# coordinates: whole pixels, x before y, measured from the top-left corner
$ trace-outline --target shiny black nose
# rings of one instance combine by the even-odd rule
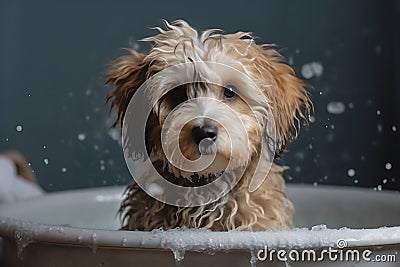
[[[192,136],[195,142],[198,144],[204,139],[208,138],[214,141],[217,139],[218,130],[217,127],[216,127],[212,125],[205,125],[201,126],[196,126],[192,128]]]

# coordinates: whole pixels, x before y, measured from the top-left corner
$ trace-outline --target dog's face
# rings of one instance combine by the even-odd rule
[[[170,168],[176,175],[190,178],[195,172],[200,176],[218,175],[224,171],[246,166],[250,156],[255,153],[260,144],[263,126],[261,118],[258,118],[244,98],[240,96],[239,89],[231,83],[224,86],[206,83],[194,83],[179,86],[171,90],[160,99],[158,107],[158,118],[160,127],[167,130],[161,132],[163,151],[157,151],[159,156],[172,155],[167,161],[179,164],[170,164]],[[213,157],[208,167],[202,166],[200,158],[202,154],[207,161],[207,156]],[[193,162],[193,167],[187,166],[189,161]],[[185,158],[190,160],[183,162],[179,158]],[[176,152],[178,146],[182,154]]]
[[[152,160],[161,160],[176,177],[184,177],[189,179],[195,174],[201,177],[207,177],[247,165],[254,155],[260,154],[262,138],[268,139],[273,134],[274,152],[277,156],[284,148],[288,140],[296,136],[301,119],[307,119],[310,103],[303,83],[296,76],[291,67],[284,63],[280,54],[269,45],[256,45],[249,33],[240,32],[226,35],[218,34],[212,30],[206,31],[200,35],[184,21],[177,21],[171,25],[167,23],[168,30],[157,29],[161,33],[143,40],[154,44],[146,55],[131,50],[129,55],[117,59],[108,73],[108,82],[116,86],[107,99],[112,101],[112,107],[118,108],[118,118],[115,124],[122,122],[129,102],[135,92],[142,84],[155,75],[174,66],[186,66],[183,73],[162,74],[155,86],[147,86],[146,91],[153,108],[146,127],[146,143],[149,155]],[[213,155],[212,163],[205,168],[193,169],[180,165],[179,151],[188,161],[195,162],[202,156]]]

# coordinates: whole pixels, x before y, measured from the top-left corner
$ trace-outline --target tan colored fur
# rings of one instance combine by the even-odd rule
[[[123,230],[138,230],[147,231],[158,228],[169,229],[178,227],[183,228],[206,228],[216,231],[225,231],[239,228],[243,230],[254,231],[284,229],[293,228],[292,218],[294,213],[294,209],[292,204],[287,198],[285,192],[285,183],[282,177],[282,172],[285,168],[277,165],[273,165],[267,179],[259,189],[252,193],[248,192],[249,181],[251,177],[247,177],[252,171],[247,172],[242,179],[233,190],[217,202],[203,206],[187,208],[180,208],[166,204],[156,200],[148,195],[135,183],[130,184],[127,189],[127,196],[124,200],[121,206],[120,211],[123,216],[124,225]]]
[[[143,54],[129,49],[130,54],[119,58],[112,65],[107,75],[108,83],[115,86],[114,90],[107,96],[107,100],[111,101],[112,107],[117,109],[118,117],[114,125],[121,123],[130,100],[142,83],[155,74],[171,66],[190,61],[205,61],[221,63],[232,67],[248,76],[257,86],[270,102],[276,127],[276,156],[282,151],[289,140],[297,135],[301,119],[307,120],[311,104],[303,82],[296,77],[292,68],[283,62],[282,56],[270,45],[257,45],[249,33],[240,32],[233,34],[222,35],[213,30],[205,31],[200,35],[184,21],[177,21],[172,24],[167,23],[167,30],[158,28],[160,33],[143,40],[154,44],[149,53]],[[285,195],[285,185],[282,175],[283,167],[273,164],[267,178],[255,192],[249,193],[249,184],[258,161],[254,159],[260,154],[260,142],[266,122],[260,123],[251,116],[243,103],[237,101],[228,104],[237,111],[250,137],[250,158],[240,159],[240,153],[233,153],[238,163],[250,162],[239,182],[229,193],[216,202],[201,207],[180,208],[159,202],[148,195],[134,183],[128,186],[127,195],[121,206],[120,213],[124,222],[124,230],[150,230],[161,227],[167,229],[176,227],[189,228],[205,227],[217,231],[224,231],[239,228],[252,231],[259,230],[292,228],[293,206]],[[166,158],[160,145],[160,135],[163,119],[170,110],[162,105],[160,110],[151,113],[146,130],[146,143],[149,153],[154,161],[166,162]],[[259,99],[252,99],[256,95],[242,87],[242,93],[247,94],[248,102],[255,106],[260,105]],[[163,92],[150,91],[150,98],[159,99]],[[183,152],[192,153],[189,140],[183,140],[187,145]],[[267,108],[265,103],[257,107],[261,109]],[[216,91],[210,89],[206,92],[213,92],[213,98]],[[228,148],[222,146],[221,151]],[[184,155],[190,158],[194,155]]]

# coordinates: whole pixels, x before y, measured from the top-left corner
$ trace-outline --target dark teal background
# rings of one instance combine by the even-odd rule
[[[49,191],[129,183],[130,179],[119,144],[108,135],[108,107],[104,103],[104,97],[110,89],[104,86],[104,73],[109,62],[122,53],[121,47],[138,47],[143,51],[149,48],[136,40],[156,33],[148,27],[162,25],[161,18],[169,20],[184,19],[197,29],[220,28],[227,32],[252,31],[259,37],[258,43],[276,43],[301,76],[301,68],[305,63],[320,62],[324,67],[322,76],[306,80],[315,88],[310,91],[315,107],[315,122],[301,130],[300,139],[289,146],[289,151],[282,161],[293,168],[285,175],[289,182],[302,183],[334,184],[399,189],[400,185],[400,65],[399,51],[400,1],[326,0],[291,1],[287,0],[265,1],[140,1],[17,1],[2,0],[0,5],[0,151],[16,149],[24,153],[31,163],[43,187]],[[342,102],[346,108],[344,113],[337,115],[327,113],[327,104],[332,101]],[[355,176],[348,177],[348,169],[355,169]],[[384,169],[387,162],[393,164],[390,170]],[[20,133],[16,131],[17,124],[24,128]],[[84,134],[86,138],[79,141],[78,134]]]

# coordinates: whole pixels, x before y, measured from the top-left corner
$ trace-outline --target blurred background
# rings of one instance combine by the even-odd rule
[[[40,185],[47,191],[126,184],[131,180],[118,140],[119,130],[110,130],[109,107],[103,101],[110,88],[105,87],[104,73],[109,62],[125,52],[121,48],[129,47],[145,52],[149,47],[137,40],[156,33],[148,27],[162,26],[161,20],[185,19],[196,29],[219,28],[228,33],[239,31],[252,31],[258,38],[257,43],[276,43],[301,78],[314,87],[310,91],[315,109],[310,125],[303,127],[299,139],[290,145],[281,163],[291,166],[285,177],[289,183],[328,184],[368,187],[372,190],[400,190],[400,31],[400,1],[332,0],[291,1],[287,0],[265,1],[163,1],[159,0],[135,2],[130,1],[21,1],[2,0],[0,6],[0,151],[18,149],[27,157],[39,180]]]

